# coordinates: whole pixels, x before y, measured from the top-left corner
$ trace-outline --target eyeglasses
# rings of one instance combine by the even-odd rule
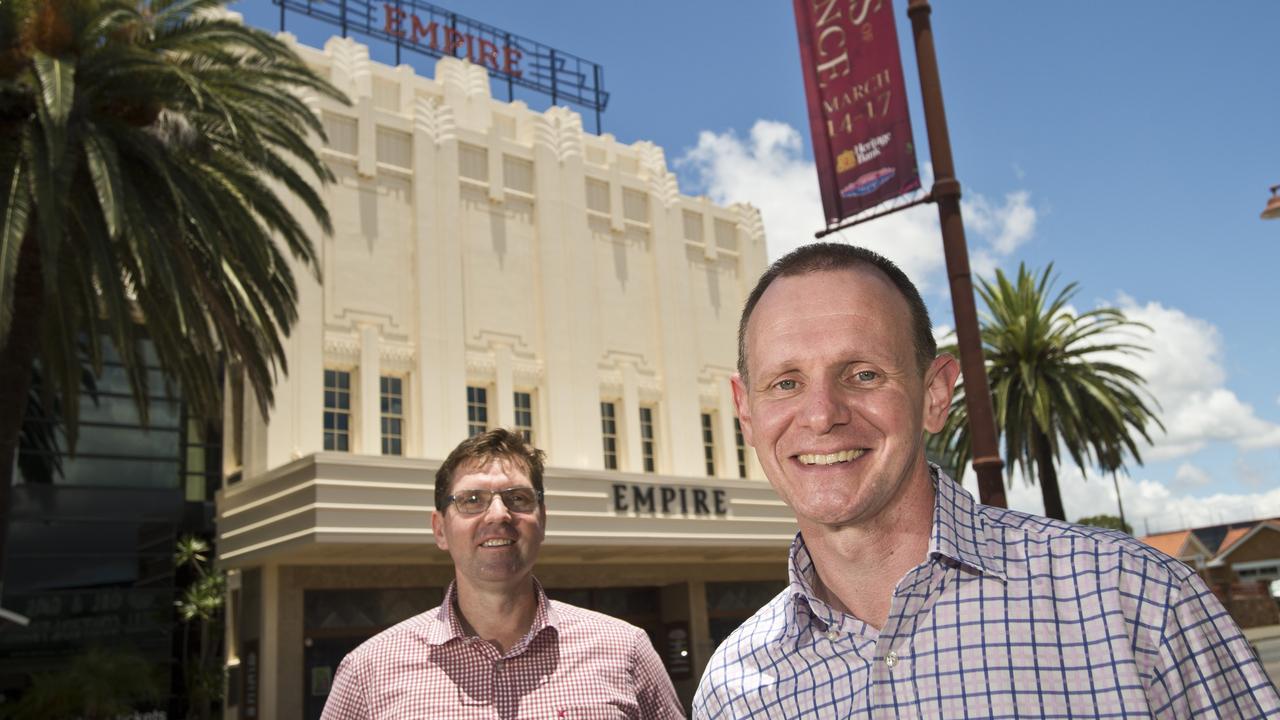
[[[473,515],[485,512],[489,507],[494,495],[499,495],[507,509],[515,513],[529,513],[535,511],[543,499],[543,491],[528,487],[516,487],[498,491],[482,490],[471,490],[448,496],[447,500],[462,514]]]

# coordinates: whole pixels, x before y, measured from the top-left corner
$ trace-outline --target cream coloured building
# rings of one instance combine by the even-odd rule
[[[452,575],[448,557],[431,542],[433,473],[449,450],[472,431],[498,425],[521,428],[547,453],[547,538],[536,573],[552,596],[624,617],[648,630],[687,703],[715,643],[782,586],[794,523],[737,434],[729,381],[736,359],[736,324],[743,299],[767,262],[759,212],[746,205],[721,206],[681,194],[660,147],[583,133],[580,115],[558,106],[543,113],[492,98],[485,68],[448,58],[438,62],[434,79],[372,62],[364,45],[335,37],[322,52],[299,46],[299,52],[354,100],[350,107],[314,98],[330,139],[322,154],[339,179],[326,192],[336,232],[319,244],[323,282],[298,269],[300,319],[287,344],[289,374],[279,380],[267,422],[232,373],[227,394],[226,483],[218,498],[218,557],[230,574],[228,717],[317,718],[337,663],[349,649],[378,630],[437,604]]]

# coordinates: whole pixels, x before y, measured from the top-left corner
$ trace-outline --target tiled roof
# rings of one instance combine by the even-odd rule
[[[1158,550],[1176,559],[1180,556],[1191,533],[1190,529],[1151,535],[1140,538],[1141,541]]]

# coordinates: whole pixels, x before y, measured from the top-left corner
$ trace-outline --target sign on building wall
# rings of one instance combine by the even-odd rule
[[[514,98],[515,87],[521,87],[550,97],[552,105],[571,103],[595,112],[599,131],[600,114],[607,106],[609,95],[604,89],[603,68],[598,64],[558,49],[419,0],[272,0],[281,10],[281,30],[284,26],[285,11],[295,12],[330,23],[338,28],[345,38],[350,31],[394,46],[396,64],[400,64],[402,52],[436,58],[451,56],[485,67],[491,77],[507,85],[509,100]]]
[[[921,188],[891,0],[794,0],[812,139],[826,221],[830,225],[886,201]]]

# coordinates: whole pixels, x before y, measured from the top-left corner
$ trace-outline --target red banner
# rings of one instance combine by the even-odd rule
[[[828,226],[886,201],[921,188],[891,0],[794,0],[815,159]]]

